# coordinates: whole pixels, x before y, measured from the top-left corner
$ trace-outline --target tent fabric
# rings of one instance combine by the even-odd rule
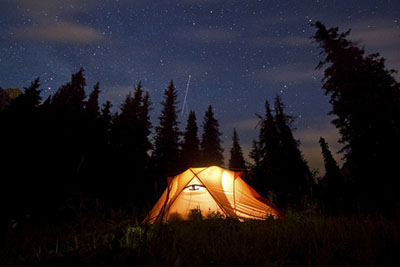
[[[225,217],[230,217],[237,218],[241,220],[248,219],[265,219],[270,216],[277,218],[281,215],[281,212],[241,179],[241,173],[232,171],[216,166],[196,168],[191,168],[169,180],[167,188],[143,222],[147,223],[162,222],[173,220],[187,220],[194,209],[201,211],[202,216],[206,217],[213,214],[219,214]]]

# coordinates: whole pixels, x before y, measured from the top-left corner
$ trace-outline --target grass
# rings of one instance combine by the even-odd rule
[[[0,266],[171,266],[346,266],[400,266],[399,254],[400,248],[400,220],[377,217],[324,217],[299,213],[287,213],[284,219],[275,220],[238,222],[232,219],[221,219],[219,215],[206,219],[194,215],[191,221],[154,225],[141,225],[137,217],[117,213],[107,219],[100,215],[77,219],[76,221],[53,226],[38,226],[28,225],[6,229],[0,251]]]

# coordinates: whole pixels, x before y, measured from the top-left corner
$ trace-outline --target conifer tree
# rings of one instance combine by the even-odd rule
[[[323,191],[325,208],[329,214],[337,214],[343,208],[344,202],[345,183],[344,183],[342,175],[336,161],[333,157],[327,143],[323,137],[320,137],[319,143],[321,148],[324,161],[325,169],[324,183],[326,187]]]
[[[72,74],[71,81],[65,85],[58,89],[58,90],[52,98],[52,105],[59,109],[67,110],[70,112],[81,115],[84,105],[85,93],[84,88],[87,83],[83,74],[84,70],[85,69],[81,68],[76,74]]]
[[[53,96],[45,116],[45,121],[50,122],[44,126],[47,135],[48,141],[46,141],[46,147],[49,157],[47,166],[49,175],[47,178],[47,184],[56,183],[52,179],[57,176],[59,187],[58,192],[55,188],[53,192],[61,202],[64,195],[71,194],[78,194],[85,185],[85,181],[81,176],[82,168],[87,158],[87,142],[88,138],[87,127],[87,116],[85,116],[84,102],[86,81],[84,75],[84,70],[82,67],[79,71],[71,76],[71,81],[66,84],[61,86]]]
[[[253,150],[250,156],[255,162],[251,171],[253,175],[257,173],[254,180],[256,189],[263,195],[272,197],[280,207],[288,207],[286,206],[299,207],[304,201],[308,200],[315,185],[307,165],[298,147],[299,143],[294,139],[290,125],[292,118],[284,113],[283,106],[281,99],[277,97],[274,104],[275,108],[275,116],[273,115],[268,101],[266,101],[265,108],[265,116],[258,116],[260,119],[260,127],[259,142],[253,142]]]
[[[100,93],[99,86],[99,82],[98,82],[94,85],[93,89],[94,90],[90,93],[88,101],[85,104],[85,110],[88,116],[91,121],[95,121],[98,118],[99,114],[99,105],[98,98]]]
[[[4,89],[3,90],[0,86],[0,112],[1,112],[10,104],[11,100],[11,99]]]
[[[252,144],[252,149],[249,154],[249,156],[253,161],[254,162],[250,165],[250,169],[247,182],[249,182],[251,185],[253,187],[259,192],[262,194],[264,192],[261,192],[262,186],[259,185],[259,181],[263,176],[262,172],[263,173],[261,164],[262,156],[262,152],[258,141],[253,139]]]
[[[40,95],[42,90],[38,89],[40,85],[39,80],[41,79],[37,78],[31,83],[30,87],[25,88],[27,87],[24,88],[24,92],[19,95],[19,96],[12,100],[9,108],[13,110],[10,112],[22,112],[20,113],[32,111],[34,109],[38,108],[39,105],[41,100],[41,96]],[[24,115],[28,115],[30,114],[26,114]]]
[[[242,149],[239,143],[239,138],[236,129],[234,128],[233,132],[232,143],[232,147],[230,151],[229,169],[234,170],[244,170],[246,169],[245,162],[243,155]]]
[[[279,192],[283,193],[281,184],[285,182],[281,177],[282,152],[280,145],[280,139],[274,116],[273,116],[269,102],[266,99],[265,106],[265,113],[264,117],[258,116],[260,120],[260,129],[258,146],[260,150],[260,170],[261,174],[256,181],[257,188],[264,196],[269,192],[276,194]]]
[[[102,106],[101,112],[99,116],[99,122],[103,138],[103,144],[105,145],[110,143],[110,133],[112,125],[113,115],[111,112],[111,109],[112,105],[110,101],[106,101]]]
[[[181,154],[181,158],[183,170],[184,170],[190,167],[198,167],[201,165],[200,160],[200,152],[199,148],[200,142],[198,138],[198,127],[196,121],[196,116],[194,111],[190,111],[187,122],[185,131],[183,135],[183,140]]]
[[[281,150],[283,154],[282,157],[290,168],[284,168],[286,178],[288,193],[288,203],[297,205],[308,198],[308,201],[312,196],[313,190],[315,186],[315,183],[306,161],[304,159],[299,149],[299,142],[294,137],[292,133],[291,126],[292,118],[284,113],[282,101],[278,95],[275,100],[275,110],[276,114],[275,119],[281,142]]]
[[[97,185],[99,184],[101,175],[97,172],[99,168],[99,161],[102,150],[102,134],[99,119],[99,107],[98,98],[100,93],[99,86],[99,81],[93,87],[93,89],[89,96],[88,100],[84,102],[84,122],[82,125],[82,130],[84,137],[82,156],[78,167],[77,172],[83,184],[83,191],[87,194],[98,193],[99,189]]]
[[[203,124],[203,131],[201,143],[202,163],[203,161],[204,166],[208,166],[215,165],[222,166],[224,158],[223,157],[223,150],[221,146],[221,141],[220,136],[223,134],[219,132],[219,125],[218,121],[214,117],[214,115],[211,104],[205,113]]]
[[[338,128],[341,135],[340,141],[344,144],[342,151],[349,169],[358,189],[358,193],[354,192],[358,196],[361,207],[365,211],[388,211],[393,208],[400,199],[397,189],[400,184],[398,177],[398,170],[397,165],[399,160],[400,140],[400,84],[393,78],[394,70],[387,70],[385,66],[385,60],[377,54],[366,55],[363,49],[358,47],[356,43],[347,40],[350,31],[339,33],[338,28],[327,29],[322,23],[318,22],[314,24],[317,30],[313,38],[322,50],[326,58],[318,64],[318,69],[326,65],[323,88],[328,96],[329,94],[332,107],[330,114],[337,117],[331,122]]]
[[[0,150],[1,174],[3,184],[2,187],[8,189],[2,193],[7,196],[6,201],[14,211],[11,213],[16,213],[20,212],[23,214],[31,213],[38,207],[34,207],[39,204],[37,194],[43,194],[41,172],[43,145],[42,141],[43,135],[48,133],[43,132],[41,126],[42,126],[39,106],[41,99],[39,78],[37,78],[29,86],[24,88],[24,92],[18,94],[13,98],[5,91],[10,101],[0,116],[1,131],[0,132],[1,146]],[[7,207],[3,213],[8,214]],[[34,179],[31,177],[39,177]]]
[[[113,188],[113,194],[121,201],[121,205],[125,205],[129,202],[135,202],[135,204],[142,204],[142,194],[144,194],[146,179],[145,174],[148,164],[148,152],[151,148],[151,144],[148,138],[150,133],[151,126],[148,115],[148,110],[150,105],[149,94],[143,96],[144,92],[140,81],[134,90],[134,94],[128,93],[121,107],[121,113],[116,116],[112,129],[112,143],[114,147],[114,163],[119,181],[119,185]],[[120,188],[120,184],[125,184],[124,188]],[[106,113],[110,112],[105,110]]]
[[[178,170],[179,152],[179,142],[181,134],[178,127],[177,114],[177,106],[178,102],[177,97],[177,92],[173,81],[171,80],[168,88],[164,90],[164,101],[160,102],[163,107],[161,114],[159,117],[159,126],[156,127],[156,132],[154,148],[152,156],[153,166],[155,170],[154,174],[156,175],[155,180],[158,193],[165,189],[166,185],[167,177],[176,174]]]
[[[151,144],[148,138],[150,131],[151,125],[148,114],[150,105],[150,102],[148,93],[143,96],[142,84],[140,82],[134,90],[134,96],[132,97],[131,93],[128,93],[121,107],[121,113],[115,118],[113,130],[114,138],[114,143],[123,153],[128,158],[135,161],[131,163],[142,167],[148,156],[147,152],[151,149]],[[109,107],[107,104],[103,111],[103,117],[106,119],[110,117],[109,112]]]

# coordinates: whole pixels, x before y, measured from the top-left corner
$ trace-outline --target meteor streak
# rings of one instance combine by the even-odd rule
[[[189,88],[190,83],[191,75],[189,74],[187,83],[185,95],[182,108],[181,115],[181,117],[182,115],[183,117],[185,106],[188,111],[187,103],[187,99]]]

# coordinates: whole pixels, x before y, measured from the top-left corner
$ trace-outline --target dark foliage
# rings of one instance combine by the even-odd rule
[[[200,167],[201,165],[200,149],[199,148],[200,142],[198,138],[198,127],[196,121],[196,116],[194,111],[190,111],[187,122],[185,131],[183,135],[183,140],[181,154],[181,158],[182,170],[185,170],[190,167]]]
[[[0,87],[0,112],[2,111],[10,104],[11,100],[10,96],[7,94],[5,90]]]
[[[107,101],[100,112],[98,101],[100,91],[98,82],[94,87],[87,101],[85,101],[85,79],[82,70],[72,75],[71,81],[59,89],[53,97],[49,97],[41,104],[38,78],[23,93],[11,100],[0,113],[0,123],[4,127],[0,134],[1,140],[9,140],[2,145],[1,161],[2,165],[1,176],[3,184],[1,197],[4,223],[14,220],[18,221],[30,219],[49,222],[64,219],[80,212],[84,202],[89,201],[94,209],[102,205],[116,209],[132,207],[140,208],[148,204],[149,198],[143,197],[151,190],[147,172],[149,161],[148,153],[152,146],[148,138],[151,126],[149,116],[150,101],[148,92],[144,94],[140,82],[133,98],[128,95],[120,114],[114,116],[110,111],[111,103]]]
[[[150,182],[146,174],[147,167],[149,163],[149,157],[148,153],[152,147],[148,138],[150,133],[151,125],[149,118],[149,114],[150,102],[148,93],[144,94],[140,81],[136,88],[135,86],[133,98],[130,92],[126,97],[121,107],[121,113],[114,117],[111,133],[111,143],[113,151],[113,157],[114,175],[116,179],[109,187],[113,192],[112,196],[118,195],[118,199],[121,203],[116,203],[119,207],[125,203],[134,203],[139,204],[143,199],[143,197],[148,190]],[[107,117],[107,110],[104,110],[104,116]]]
[[[213,165],[222,166],[224,158],[223,157],[223,150],[221,146],[221,141],[220,136],[223,134],[219,132],[219,125],[218,121],[214,117],[214,115],[211,104],[205,113],[203,121],[203,130],[202,139],[200,144],[201,148],[203,166],[209,166]]]
[[[323,209],[326,213],[331,215],[335,215],[339,214],[345,210],[348,203],[345,198],[349,185],[345,183],[343,177],[335,159],[334,159],[324,138],[320,137],[319,141],[321,148],[324,161],[325,171],[325,175],[322,181],[320,181],[320,185]]]
[[[164,90],[164,101],[160,103],[163,107],[161,115],[159,117],[159,126],[156,127],[156,133],[154,145],[154,150],[152,156],[152,163],[155,177],[154,178],[156,191],[156,195],[159,195],[166,187],[167,177],[172,176],[177,174],[179,170],[179,160],[180,138],[181,132],[179,131],[177,117],[177,106],[178,102],[177,97],[177,92],[173,81],[171,80],[168,88]]]
[[[254,181],[256,189],[271,200],[276,202],[279,207],[297,206],[301,206],[310,201],[315,185],[312,175],[298,147],[299,143],[293,136],[291,126],[292,118],[284,113],[283,109],[283,105],[280,98],[276,96],[275,103],[275,116],[273,116],[268,100],[265,106],[266,112],[264,116],[259,116],[260,120],[260,128],[259,141],[253,143],[253,150],[250,155],[255,162],[251,174],[256,175]]]
[[[400,185],[398,177],[393,174],[398,172],[397,165],[399,161],[400,141],[400,87],[393,77],[394,70],[387,70],[384,65],[385,61],[379,54],[364,55],[364,50],[347,39],[350,31],[339,33],[338,28],[327,29],[322,23],[318,22],[314,24],[317,30],[313,38],[322,50],[322,54],[326,55],[325,59],[319,63],[318,69],[326,65],[323,88],[326,94],[330,96],[330,102],[332,106],[331,114],[337,117],[331,122],[338,128],[341,135],[341,141],[344,145],[342,151],[351,173],[351,177],[355,182],[359,206],[366,212],[372,211],[387,212],[393,209],[400,199],[397,189]]]
[[[243,155],[242,149],[239,142],[239,138],[235,128],[234,127],[232,141],[232,146],[230,152],[229,169],[232,170],[244,171],[246,168],[245,161]]]
[[[108,266],[112,267],[127,266],[398,266],[400,262],[398,254],[400,247],[399,237],[400,229],[399,219],[389,220],[378,217],[336,217],[330,218],[304,216],[304,212],[296,214],[289,214],[282,220],[251,221],[241,222],[230,219],[210,218],[202,219],[194,218],[190,221],[147,226],[134,223],[139,218],[121,214],[105,217],[101,214],[93,214],[71,223],[66,223],[51,227],[29,226],[19,226],[8,230],[5,239],[0,240],[0,266]]]

